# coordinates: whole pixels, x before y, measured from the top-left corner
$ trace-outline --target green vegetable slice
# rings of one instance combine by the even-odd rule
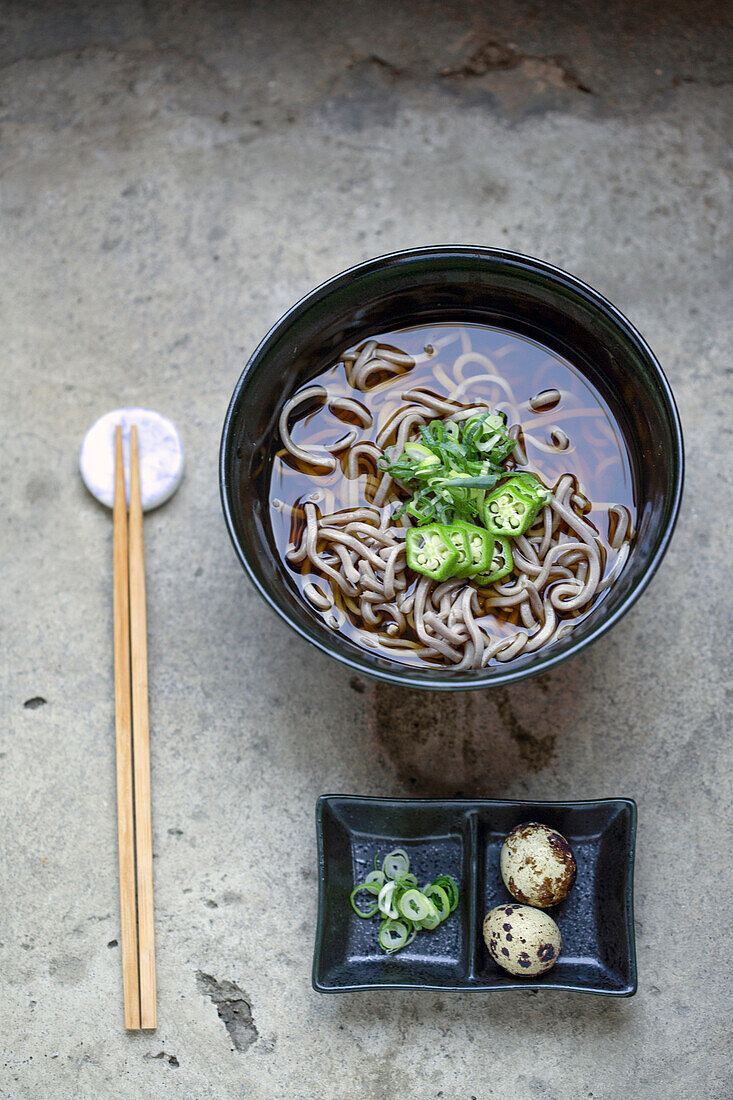
[[[514,486],[526,497],[531,500],[536,501],[542,506],[548,503],[552,496],[552,492],[544,486],[537,476],[526,471],[511,475],[510,482]]]
[[[357,904],[356,897],[361,891],[371,892],[365,883],[356,887],[352,892],[350,896],[350,901],[355,913],[360,917],[364,919],[369,919],[377,913],[379,904],[375,901],[371,901],[366,909],[360,909]]]
[[[458,904],[459,892],[458,886],[452,876],[445,875],[439,877],[434,881],[433,885],[442,887],[448,896],[450,905],[450,912],[454,911]]]
[[[393,900],[394,895],[396,888],[396,883],[390,881],[385,884],[380,891],[377,904],[379,911],[389,918],[395,919],[399,916],[399,912]]]
[[[365,881],[364,886],[374,894],[379,894],[381,888],[385,883],[385,873],[381,870],[376,870],[367,874]]]
[[[438,913],[441,922],[449,916],[451,911],[451,904],[449,896],[444,886],[434,883],[424,889],[424,896],[431,902]]]
[[[488,574],[477,575],[473,579],[480,585],[489,585],[509,574],[514,567],[512,555],[508,539],[501,537],[495,537],[492,553],[491,570]]]
[[[483,516],[486,526],[493,535],[503,537],[516,537],[524,533],[531,524],[539,505],[529,499],[508,481],[501,486],[487,497],[484,505]]]
[[[418,922],[422,921],[428,915],[429,909],[428,899],[419,891],[413,888],[406,891],[400,898],[397,904],[401,915],[410,920]]]
[[[404,849],[396,849],[383,858],[382,870],[387,879],[397,879],[405,875],[409,872],[410,863],[409,858]]]
[[[388,919],[381,924],[378,940],[380,945],[386,952],[391,953],[397,951],[406,946],[409,938],[411,929],[405,921],[394,919]]]
[[[438,581],[449,578],[459,559],[459,553],[443,533],[443,528],[438,524],[408,529],[406,537],[406,556],[408,566],[414,571]]]
[[[427,930],[434,930],[441,922],[441,916],[433,900],[426,898],[427,906],[427,911],[426,916],[420,921],[420,928]]]
[[[420,477],[430,473],[440,466],[440,458],[423,444],[416,442],[409,442],[405,444],[405,449],[399,461],[403,461],[411,467],[414,477]]]
[[[470,577],[476,574],[485,572],[490,567],[492,558],[494,538],[486,529],[458,520],[454,524],[465,531],[468,545],[469,560],[466,564],[453,574],[458,578]]]
[[[486,526],[494,535],[516,537],[524,533],[533,523],[539,511],[551,498],[551,494],[534,475],[527,471],[508,478],[486,498],[483,510],[483,516]]]
[[[438,525],[444,538],[458,553],[458,559],[451,573],[452,577],[460,577],[465,575],[465,570],[472,568],[472,557],[469,545],[467,531],[457,523],[452,525]]]

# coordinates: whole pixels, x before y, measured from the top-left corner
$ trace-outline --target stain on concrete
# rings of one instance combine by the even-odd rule
[[[379,683],[374,690],[374,733],[382,765],[392,768],[407,793],[427,797],[479,797],[498,793],[510,783],[520,769],[516,746],[503,727],[491,719],[490,692],[470,693],[427,693]]]
[[[374,732],[380,764],[392,768],[406,792],[432,797],[498,797],[515,779],[544,770],[555,758],[557,738],[563,725],[562,708],[570,718],[567,700],[560,691],[554,699],[547,679],[541,684],[534,679],[512,689],[496,688],[473,692],[429,693],[383,684],[375,684],[373,700]]]
[[[363,58],[352,59],[341,73],[332,81],[329,93],[320,106],[318,112],[324,120],[344,131],[357,133],[374,126],[392,126],[396,120],[399,104],[394,88],[397,77],[404,75],[401,71],[374,55]]]
[[[86,978],[88,971],[88,965],[81,957],[70,955],[50,959],[48,969],[49,975],[62,984],[71,986],[79,984]]]
[[[29,479],[26,484],[25,491],[26,500],[32,505],[39,504],[45,501],[54,499],[59,494],[59,484],[52,476],[45,475],[43,476],[34,476]]]
[[[516,743],[520,756],[528,771],[539,772],[551,762],[555,751],[556,735],[552,733],[541,735],[531,732],[519,720],[515,711],[509,691],[503,688],[497,688],[492,691],[499,717],[512,740]]]
[[[251,1005],[245,994],[238,985],[229,981],[220,981],[212,976],[197,970],[196,979],[199,992],[210,999],[215,1006],[219,1017],[223,1022],[236,1050],[241,1052],[245,1051],[257,1041],[259,1034],[252,1016]]]

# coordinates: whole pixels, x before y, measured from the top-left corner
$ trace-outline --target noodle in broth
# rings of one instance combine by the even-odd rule
[[[361,646],[404,664],[474,670],[536,651],[567,635],[603,596],[621,572],[630,552],[635,516],[631,470],[621,433],[601,396],[575,367],[534,341],[491,326],[440,324],[381,334],[345,352],[340,361],[304,386],[285,404],[279,417],[280,448],[274,456],[270,481],[271,519],[278,549],[314,614]],[[513,470],[534,472],[553,493],[531,528],[512,542],[513,573],[485,588],[470,579],[433,580],[408,569],[404,544],[410,516],[393,516],[410,492],[381,468],[380,459],[396,456],[431,420],[457,421],[488,411],[503,413],[516,444],[507,465]]]

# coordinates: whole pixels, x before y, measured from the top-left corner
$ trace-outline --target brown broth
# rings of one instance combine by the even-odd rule
[[[509,424],[520,423],[525,434],[527,466],[552,487],[567,472],[575,477],[580,492],[593,504],[586,517],[598,531],[605,553],[605,574],[612,568],[618,552],[609,545],[609,504],[623,505],[630,513],[632,531],[636,521],[634,490],[628,452],[616,420],[602,396],[577,368],[538,342],[486,324],[441,324],[409,328],[373,335],[382,344],[418,357],[433,347],[433,353],[400,376],[376,380],[370,392],[356,391],[349,385],[343,360],[307,382],[328,387],[329,396],[349,397],[362,403],[372,414],[373,426],[364,430],[351,414],[331,412],[325,405],[302,406],[290,426],[293,442],[307,449],[317,445],[332,445],[355,427],[360,441],[373,441],[392,414],[405,404],[401,394],[418,386],[444,398],[462,381],[464,390],[456,399],[466,404],[484,403],[507,414]],[[282,447],[273,457],[269,493],[272,530],[283,565],[290,571],[301,593],[308,581],[323,583],[322,576],[306,561],[302,567],[288,564],[284,552],[298,540],[304,523],[301,504],[307,499],[315,500],[322,514],[369,504],[376,482],[365,473],[350,481],[339,464],[333,472],[304,469]],[[517,611],[494,609],[479,621],[495,637],[514,633],[519,623]],[[561,391],[560,401],[534,412],[529,405],[530,399],[551,388]],[[364,648],[367,629],[347,618],[340,631]],[[566,450],[553,449],[552,428],[560,428],[570,440]],[[393,659],[412,665],[436,664],[419,655],[401,654]],[[579,622],[606,594],[600,592],[590,605],[572,616]],[[314,615],[322,615],[303,596]]]

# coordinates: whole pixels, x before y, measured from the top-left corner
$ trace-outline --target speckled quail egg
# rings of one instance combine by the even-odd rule
[[[495,907],[486,916],[483,927],[484,938],[492,959],[514,976],[536,976],[547,971],[555,964],[561,949],[561,937],[560,930],[554,920],[545,912],[523,905],[508,904]]]
[[[566,839],[559,833],[543,824],[532,822],[519,825],[508,834],[502,847],[500,861],[502,878],[511,895],[524,904],[544,908],[557,904],[569,894],[574,884],[577,870],[575,857]]]

